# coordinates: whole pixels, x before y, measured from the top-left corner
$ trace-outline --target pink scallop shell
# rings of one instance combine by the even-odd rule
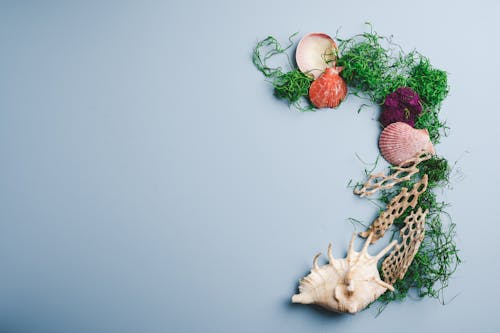
[[[379,141],[379,147],[382,155],[387,161],[393,165],[399,165],[423,151],[429,152],[435,155],[435,151],[429,136],[427,129],[415,129],[406,123],[400,122],[396,122],[385,127],[380,136]]]

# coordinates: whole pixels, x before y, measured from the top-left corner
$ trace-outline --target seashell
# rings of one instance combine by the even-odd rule
[[[309,91],[309,97],[312,104],[318,108],[327,108],[325,107],[333,108],[337,107],[346,97],[348,88],[346,83],[339,74],[343,67],[335,67],[333,68],[327,68],[324,73],[311,84]]]
[[[363,309],[375,300],[387,290],[395,290],[391,285],[381,280],[377,267],[377,262],[397,244],[395,240],[375,256],[370,256],[367,251],[371,241],[372,235],[369,236],[360,252],[353,251],[353,244],[356,234],[352,235],[346,259],[333,259],[331,242],[328,247],[328,254],[329,264],[319,267],[317,262],[321,252],[314,257],[311,273],[300,281],[299,294],[293,295],[292,303],[315,304],[336,312],[349,313],[355,313]]]
[[[337,46],[333,39],[329,36],[323,33],[309,33],[303,37],[297,45],[296,54],[296,63],[301,72],[311,76],[316,79],[323,73],[325,69],[332,66],[336,59],[337,53]]]
[[[400,122],[396,122],[387,126],[382,132],[379,139],[379,146],[382,156],[390,163],[394,165],[401,165],[406,161],[414,157],[423,151],[435,154],[435,151],[429,136],[427,129],[415,129],[406,123]]]

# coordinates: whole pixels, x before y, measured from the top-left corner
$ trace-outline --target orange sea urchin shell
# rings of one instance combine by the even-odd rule
[[[420,152],[423,151],[430,152],[431,154],[435,154],[434,148],[430,140],[428,131],[425,129],[415,129],[406,123],[400,122],[396,122],[387,126],[382,132],[379,139],[379,146],[382,156],[390,163],[394,165],[400,165],[404,162],[412,158]]]

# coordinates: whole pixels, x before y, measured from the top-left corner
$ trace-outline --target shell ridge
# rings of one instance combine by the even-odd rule
[[[422,154],[422,151],[435,154],[435,151],[431,141],[427,130],[414,129],[413,127],[403,122],[395,122],[386,126],[380,135],[379,140],[379,146],[382,156],[390,163],[397,166],[402,164],[408,160]]]

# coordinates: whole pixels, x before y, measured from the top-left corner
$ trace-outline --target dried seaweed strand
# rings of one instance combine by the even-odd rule
[[[307,99],[309,88],[313,80],[308,76],[297,69],[284,72],[282,67],[273,67],[268,64],[268,60],[276,56],[282,55],[286,56],[289,67],[293,67],[289,58],[287,52],[293,44],[293,39],[297,33],[289,36],[289,44],[283,48],[275,37],[270,36],[258,42],[253,51],[252,58],[253,63],[257,69],[261,72],[268,78],[274,89],[274,94],[279,98],[287,100],[289,104],[294,106],[301,111],[310,111],[314,109]]]

